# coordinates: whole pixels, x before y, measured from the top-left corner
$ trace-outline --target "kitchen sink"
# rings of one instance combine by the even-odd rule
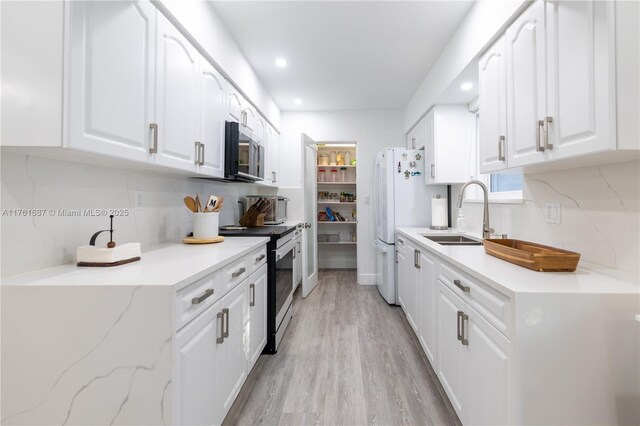
[[[452,245],[461,246],[477,246],[482,245],[482,242],[465,236],[459,235],[422,235],[423,237],[439,244],[448,246]]]

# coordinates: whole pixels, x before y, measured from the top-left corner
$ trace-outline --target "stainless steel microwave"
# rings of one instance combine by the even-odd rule
[[[265,160],[264,148],[253,133],[238,123],[225,121],[225,179],[229,180],[254,182],[264,180],[264,158]]]

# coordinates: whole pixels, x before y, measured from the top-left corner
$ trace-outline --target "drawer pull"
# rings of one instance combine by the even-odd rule
[[[232,278],[236,278],[243,274],[246,270],[247,269],[243,267],[232,273]]]
[[[260,255],[261,256],[256,257],[255,261],[256,263],[261,261],[267,256],[264,253]]]
[[[223,312],[218,312],[216,316],[221,322],[220,335],[218,336],[217,334],[216,342],[219,344],[224,342],[224,316]]]
[[[454,285],[464,292],[469,293],[470,291],[470,287],[462,285],[460,280],[456,279],[452,282],[454,282]]]
[[[255,283],[251,283],[253,284],[250,284],[250,307],[254,307],[255,305]]]
[[[197,297],[192,298],[192,304],[196,305],[201,303],[206,299],[209,297],[214,294],[214,289],[207,289],[203,294]]]
[[[223,322],[223,326],[222,335],[223,339],[229,337],[229,310],[228,308],[224,308],[223,310],[222,308]]]

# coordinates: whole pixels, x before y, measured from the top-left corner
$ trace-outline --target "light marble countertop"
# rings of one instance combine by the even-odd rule
[[[2,286],[22,285],[41,286],[59,286],[76,285],[105,286],[134,285],[175,286],[179,289],[201,278],[227,264],[244,256],[268,242],[270,238],[260,237],[227,237],[223,243],[198,245],[180,244],[169,244],[142,253],[141,260],[130,264],[107,268],[99,267],[79,267],[74,264],[57,266],[2,279]]]
[[[640,276],[580,261],[577,272],[537,272],[510,263],[486,254],[483,246],[444,246],[427,239],[422,235],[455,234],[462,234],[480,240],[480,236],[461,233],[454,228],[448,230],[438,231],[429,228],[401,227],[396,230],[430,252],[459,268],[470,275],[491,286],[504,294],[511,296],[518,293],[552,293],[635,294],[640,295]]]

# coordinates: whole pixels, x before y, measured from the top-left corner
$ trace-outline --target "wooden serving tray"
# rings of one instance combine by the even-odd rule
[[[526,241],[511,239],[484,239],[483,242],[486,253],[511,263],[533,270],[543,272],[573,272],[576,270],[580,257],[579,253],[569,251]]]

